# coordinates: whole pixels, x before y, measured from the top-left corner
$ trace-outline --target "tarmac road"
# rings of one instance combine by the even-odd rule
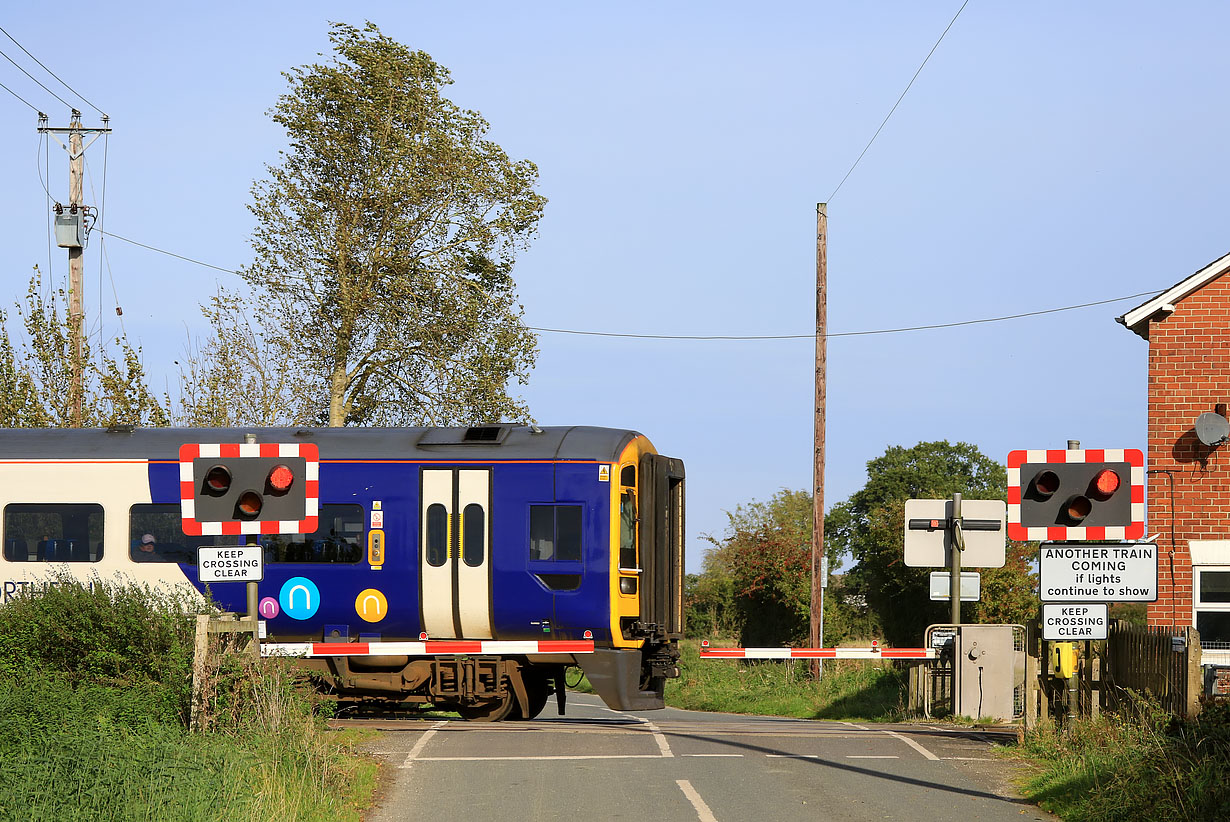
[[[457,819],[673,822],[812,819],[857,822],[865,820],[1051,820],[1056,818],[1017,798],[1012,763],[992,753],[995,734],[937,725],[873,725],[693,712],[674,709],[633,714],[611,711],[595,696],[570,694],[566,716],[557,716],[553,700],[539,719],[527,722],[480,723],[430,719],[353,721],[385,731],[371,749],[385,760],[392,777],[385,785],[380,805],[366,816],[368,822]]]

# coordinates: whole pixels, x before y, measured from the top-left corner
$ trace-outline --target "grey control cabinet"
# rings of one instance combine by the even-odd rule
[[[1010,721],[1019,715],[1018,702],[1023,700],[1020,691],[1025,679],[1025,653],[1023,645],[1023,628],[1011,625],[961,625],[958,629],[955,641],[954,667],[956,676],[955,713],[977,719]]]

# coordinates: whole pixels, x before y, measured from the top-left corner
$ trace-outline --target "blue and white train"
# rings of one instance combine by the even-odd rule
[[[678,641],[682,634],[684,471],[682,461],[661,455],[636,431],[600,428],[491,425],[466,428],[378,429],[14,429],[0,432],[0,493],[4,550],[0,565],[0,597],[7,598],[60,572],[83,581],[121,576],[156,585],[189,585],[204,593],[196,564],[199,547],[261,545],[264,578],[257,584],[257,611],[265,623],[267,651],[299,654],[338,694],[447,707],[475,720],[535,717],[553,692],[563,705],[565,669],[579,665],[608,706],[622,711],[661,708],[665,679],[678,675]],[[212,582],[207,592],[225,611],[246,611],[245,582]]]

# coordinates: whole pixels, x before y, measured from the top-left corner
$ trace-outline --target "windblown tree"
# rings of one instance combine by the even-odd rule
[[[253,323],[238,314],[240,303],[213,303],[215,340],[230,357],[259,356],[275,336],[291,342],[281,365],[297,374],[289,391],[315,408],[306,410],[287,400],[280,409],[292,417],[304,415],[332,425],[459,424],[529,417],[526,406],[508,393],[509,382],[525,383],[536,356],[536,338],[524,325],[511,274],[515,254],[528,246],[546,203],[534,190],[538,170],[532,162],[511,160],[501,147],[486,138],[488,124],[478,113],[461,108],[442,95],[451,75],[426,53],[405,48],[368,23],[363,29],[336,23],[330,35],[334,54],[329,62],[299,67],[286,74],[290,86],[270,114],[285,129],[291,144],[265,178],[254,183],[250,208],[259,223],[252,242],[256,259],[240,273],[266,308]],[[209,408],[211,391],[226,397],[226,375],[223,369],[202,384],[201,408]],[[218,331],[245,321],[251,336],[218,341]]]
[[[24,299],[15,305],[21,330],[16,343],[9,333],[7,312],[0,310],[0,427],[70,427],[73,423],[73,366],[76,355],[67,308],[68,296],[63,287],[45,290],[41,272],[36,265]],[[82,427],[106,427],[116,425],[167,426],[169,399],[156,397],[149,389],[140,353],[122,334],[106,345],[96,348],[87,341],[80,363],[82,374]]]

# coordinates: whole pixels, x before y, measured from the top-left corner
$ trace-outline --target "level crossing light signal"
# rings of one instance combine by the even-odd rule
[[[1008,537],[1019,540],[1093,540],[1138,539],[1144,537],[1144,478],[1143,455],[1139,449],[1090,449],[1086,450],[1022,450],[1010,452],[1008,460]]]
[[[192,535],[222,535],[274,533],[311,533],[317,528],[319,457],[315,444],[292,443],[244,443],[240,444],[184,444],[180,450],[181,507],[184,533]]]

